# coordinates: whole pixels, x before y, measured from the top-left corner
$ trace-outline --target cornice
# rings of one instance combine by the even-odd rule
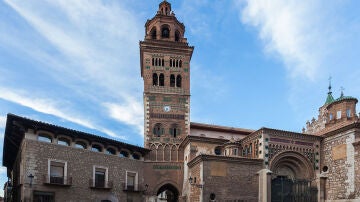
[[[226,162],[237,163],[255,165],[262,165],[263,161],[263,159],[260,159],[250,158],[229,156],[215,155],[203,154],[201,154],[197,156],[189,162],[186,164],[190,167],[188,168],[192,168],[192,167],[200,162],[205,161],[215,161]]]

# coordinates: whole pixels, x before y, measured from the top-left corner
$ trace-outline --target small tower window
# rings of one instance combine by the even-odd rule
[[[182,85],[181,86],[182,79],[181,75],[177,75],[176,82],[176,87],[181,87]]]
[[[177,43],[180,39],[180,34],[177,30],[175,33],[175,40]]]
[[[155,72],[153,75],[153,86],[157,86],[158,84],[158,76]]]
[[[164,86],[164,74],[161,73],[159,77],[159,86]]]
[[[351,116],[351,111],[352,110],[348,109],[347,108],[346,113],[347,118],[350,118]]]
[[[331,121],[333,118],[333,114],[331,112],[329,115],[329,120]]]
[[[170,32],[168,27],[163,27],[162,30],[162,38],[169,38],[169,34]]]
[[[175,87],[175,77],[172,73],[170,76],[170,87]]]
[[[181,131],[178,127],[178,125],[177,124],[173,124],[169,130],[170,135],[175,138],[179,135],[180,135]]]
[[[152,39],[156,39],[157,32],[156,34],[156,28],[153,28],[151,32],[151,37]]]
[[[221,147],[216,147],[214,151],[215,155],[221,155]]]
[[[337,111],[337,119],[341,119],[341,111]]]
[[[155,125],[153,129],[153,134],[159,137],[164,133],[164,128],[161,127],[163,126],[159,123],[155,124]]]

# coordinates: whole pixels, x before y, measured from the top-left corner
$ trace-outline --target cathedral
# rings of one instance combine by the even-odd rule
[[[4,138],[3,159],[3,166],[7,167],[7,174],[9,179],[4,188],[6,201],[33,201],[50,202],[57,201],[136,202],[140,201],[155,202],[236,202],[321,202],[360,201],[360,122],[356,110],[357,98],[343,95],[338,98],[333,97],[330,84],[324,104],[320,106],[317,118],[307,122],[301,133],[263,127],[255,130],[190,122],[190,84],[191,60],[194,49],[185,38],[185,25],[177,20],[169,2],[163,0],[160,4],[154,17],[146,21],[144,41],[140,41],[140,67],[144,85],[143,101],[144,105],[144,148],[114,140],[30,119],[12,114],[8,114]]]

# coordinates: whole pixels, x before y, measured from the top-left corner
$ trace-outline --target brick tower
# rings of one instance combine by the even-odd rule
[[[145,147],[151,149],[149,160],[156,161],[180,161],[178,148],[179,144],[189,132],[190,128],[190,122],[189,118],[190,112],[190,62],[194,47],[188,45],[186,37],[184,39],[185,28],[184,24],[178,21],[174,13],[171,9],[171,4],[166,1],[159,3],[159,8],[155,16],[146,22],[145,27],[145,40],[140,42],[140,55],[141,75],[144,81],[144,143]]]

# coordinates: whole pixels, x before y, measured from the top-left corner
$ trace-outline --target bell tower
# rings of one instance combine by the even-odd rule
[[[190,131],[190,62],[194,47],[188,45],[186,37],[184,39],[185,25],[177,20],[169,2],[164,1],[159,4],[159,8],[155,16],[146,22],[145,27],[145,37],[143,41],[140,41],[140,56],[141,76],[144,82],[144,93],[143,97],[144,103],[144,147],[151,149],[149,160],[156,161],[179,161],[179,156],[178,147],[180,143]]]

